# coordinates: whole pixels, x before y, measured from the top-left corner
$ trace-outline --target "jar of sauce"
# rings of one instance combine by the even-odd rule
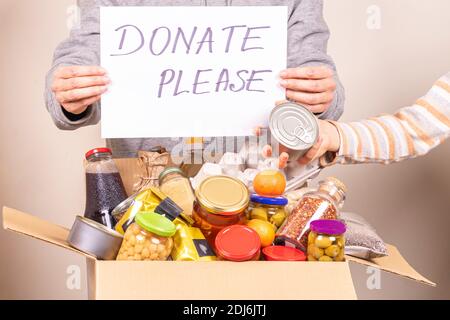
[[[195,226],[200,228],[210,245],[215,249],[215,239],[218,232],[228,226],[239,224],[244,224],[246,220],[245,212],[248,206],[250,199],[248,188],[240,180],[227,176],[213,176],[204,180],[196,190],[196,196],[197,200],[194,207],[193,217],[195,222]]]

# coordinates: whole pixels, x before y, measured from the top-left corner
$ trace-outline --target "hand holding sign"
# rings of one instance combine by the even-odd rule
[[[101,30],[102,64],[110,73],[113,83],[110,90],[102,99],[102,135],[108,138],[209,136],[250,136],[256,124],[266,123],[274,102],[284,98],[284,91],[278,84],[279,72],[285,68],[287,52],[287,7],[104,7],[101,12]]]
[[[91,105],[100,100],[102,94],[106,93],[107,86],[110,82],[109,78],[106,75],[106,70],[97,66],[62,66],[55,70],[53,77],[52,90],[54,93],[57,100],[64,109],[70,113],[75,114],[81,114]]]
[[[334,79],[334,72],[330,68],[323,66],[312,67],[296,68],[290,68],[280,73],[281,80],[280,85],[287,89],[286,93],[286,97],[290,100],[294,101],[306,106],[314,113],[321,113],[326,111],[333,101],[336,88],[336,83]]]

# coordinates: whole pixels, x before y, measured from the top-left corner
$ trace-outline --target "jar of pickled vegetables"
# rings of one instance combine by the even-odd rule
[[[266,197],[255,194],[252,194],[248,210],[247,211],[247,218],[251,220],[252,219],[258,219],[270,222],[277,228],[281,226],[287,216],[285,209],[285,207],[288,203],[288,199],[283,197]]]
[[[314,261],[329,262],[336,261],[340,262],[345,260],[345,239],[344,235],[346,230],[345,224],[337,220],[317,220],[310,223],[310,232],[308,236],[308,247],[307,251],[308,257],[308,261]]]
[[[339,211],[344,202],[347,189],[342,182],[335,178],[331,177],[319,182],[318,188],[305,194],[300,200],[298,204],[284,222],[282,226],[278,229],[275,240],[275,244],[295,247],[305,252],[307,251],[308,240],[308,236],[311,222],[320,219],[333,220],[338,219]]]
[[[234,225],[223,229],[217,234],[215,241],[216,253],[219,259],[220,260],[224,260],[237,262],[250,261],[257,261],[260,259],[261,243],[258,233],[249,227],[241,225]]]
[[[245,213],[248,206],[250,197],[248,189],[240,180],[227,176],[213,176],[204,180],[199,186],[196,191],[197,200],[194,208],[193,217],[195,222],[194,226],[200,228],[212,248],[215,248],[215,238],[218,232],[228,226],[239,224],[245,224],[247,219]]]
[[[123,242],[117,257],[117,260],[129,260],[146,261],[157,260],[164,261],[170,256],[173,246],[173,240],[172,236],[176,233],[176,227],[174,223],[168,219],[154,212],[139,212],[135,218],[135,223],[128,227],[125,233]]]

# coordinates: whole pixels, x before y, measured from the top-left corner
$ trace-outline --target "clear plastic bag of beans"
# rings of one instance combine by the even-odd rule
[[[319,182],[318,188],[304,194],[295,208],[278,230],[276,235],[275,244],[295,247],[306,252],[308,243],[308,236],[311,222],[316,220],[323,219],[334,220],[339,218],[339,211],[345,200],[345,196],[347,191],[345,185],[336,178],[331,177]]]

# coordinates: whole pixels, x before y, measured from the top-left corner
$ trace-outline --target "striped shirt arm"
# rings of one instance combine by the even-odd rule
[[[346,123],[332,122],[338,129],[341,140],[340,150],[332,160],[321,159],[322,164],[329,165],[337,163],[345,164],[364,163],[382,163],[386,164],[412,158],[423,155],[445,141],[450,135],[450,72],[436,82],[429,92],[412,106],[403,108],[393,115],[385,115],[357,122]],[[329,153],[326,159],[330,159]]]

